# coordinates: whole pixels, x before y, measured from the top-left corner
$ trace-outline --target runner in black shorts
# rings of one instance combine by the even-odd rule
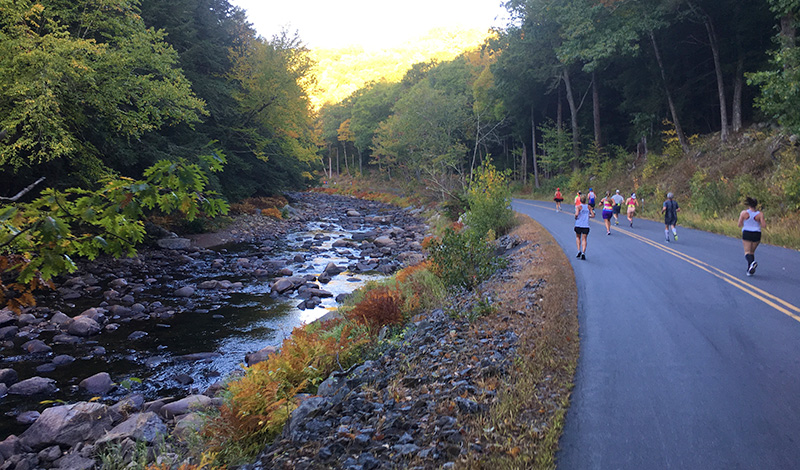
[[[673,192],[671,192],[667,194],[667,199],[663,204],[661,212],[665,218],[665,237],[667,242],[669,242],[669,232],[671,228],[675,242],[678,238],[676,229],[677,221],[677,213],[680,212],[680,208],[674,198]]]
[[[752,197],[747,197],[745,202],[748,208],[742,211],[739,216],[738,225],[742,230],[742,234],[743,246],[748,267],[746,272],[747,276],[752,276],[755,272],[756,268],[758,264],[755,260],[754,253],[761,240],[761,231],[765,226],[765,220],[762,212],[757,210],[758,201]]]

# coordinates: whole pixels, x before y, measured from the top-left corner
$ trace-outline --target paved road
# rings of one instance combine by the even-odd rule
[[[558,469],[800,469],[800,252],[762,244],[755,253],[759,264],[755,277],[746,277],[741,240],[678,227],[679,242],[665,243],[662,223],[636,220],[630,229],[626,220],[607,237],[599,213],[589,235],[586,261],[577,260],[572,213],[555,213],[552,203],[514,200],[512,208],[539,221],[556,239],[572,261],[578,287],[581,352],[572,399],[557,457]]]

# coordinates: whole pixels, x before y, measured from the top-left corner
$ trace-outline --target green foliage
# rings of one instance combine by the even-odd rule
[[[493,247],[486,238],[478,234],[475,230],[467,229],[460,230],[447,227],[441,240],[431,240],[429,248],[434,273],[442,279],[446,285],[462,287],[471,289],[490,277],[494,272],[504,264],[504,260],[496,256]]]
[[[464,216],[464,222],[481,237],[485,237],[490,231],[500,235],[505,234],[513,224],[513,212],[510,207],[511,199],[511,191],[508,179],[511,170],[499,171],[495,168],[490,159],[487,158],[476,171],[467,191],[467,201],[470,209]]]
[[[694,209],[708,216],[718,217],[725,210],[735,205],[738,197],[735,187],[727,180],[723,178],[717,179],[710,179],[706,173],[702,171],[698,171],[691,177],[690,184],[692,195],[691,201]]]
[[[546,122],[538,127],[541,137],[541,146],[543,153],[541,160],[543,167],[555,173],[561,173],[570,168],[574,157],[570,139],[567,134],[563,129],[559,129],[553,122]]]
[[[227,213],[227,203],[210,192],[204,192],[208,179],[198,164],[181,161],[162,161],[147,170],[143,180],[109,176],[103,180],[101,189],[94,191],[77,188],[63,190],[47,189],[30,203],[16,203],[0,207],[0,257],[19,256],[24,260],[17,276],[17,282],[25,284],[40,278],[47,280],[58,274],[76,270],[73,256],[83,256],[92,259],[102,253],[118,256],[135,255],[135,246],[144,239],[144,218],[147,212],[157,210],[165,214],[178,211],[191,221],[202,212],[210,216]],[[211,171],[219,171],[226,160],[219,152],[203,158]],[[4,276],[19,267],[10,267],[2,272]]]
[[[52,2],[35,3],[24,0],[14,2],[4,1],[0,10],[0,129],[8,130],[9,138],[0,143],[0,163],[15,170],[59,159],[95,160],[99,157],[97,135],[137,138],[164,125],[182,122],[195,123],[204,111],[204,103],[191,93],[191,86],[176,65],[178,55],[164,41],[164,33],[145,28],[135,6],[124,0],[111,0],[100,5],[92,0],[82,0],[76,3]]]

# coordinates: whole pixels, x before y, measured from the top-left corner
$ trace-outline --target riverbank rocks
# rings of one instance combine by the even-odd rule
[[[22,444],[35,450],[40,450],[48,446],[57,445],[71,446],[86,441],[96,441],[112,428],[112,418],[106,406],[98,403],[82,402],[71,405],[57,406],[45,409],[37,420],[24,432],[19,436]]]
[[[196,394],[202,389],[213,395],[210,377],[218,379],[234,371],[217,370],[220,354],[212,351],[175,356],[167,335],[158,336],[177,320],[188,321],[232,318],[225,308],[231,297],[273,295],[292,306],[302,301],[303,308],[332,307],[334,291],[339,301],[348,294],[340,291],[345,282],[363,282],[362,272],[391,273],[408,263],[424,258],[420,251],[426,228],[412,213],[381,203],[319,193],[289,193],[288,221],[252,214],[241,215],[223,232],[192,237],[198,247],[163,230],[148,240],[160,240],[141,248],[135,257],[118,259],[102,256],[92,261],[79,259],[77,273],[54,278],[55,290],[37,294],[37,306],[24,310],[20,316],[8,310],[0,310],[0,343],[6,358],[23,357],[30,365],[0,372],[0,396],[7,390],[16,409],[1,412],[36,409],[42,414],[24,433],[26,442],[35,443],[35,449],[0,441],[1,452],[8,468],[97,468],[100,464],[94,461],[98,434],[110,436],[101,445],[120,444],[122,454],[133,448],[136,440],[147,444],[151,437],[171,428],[196,429],[199,421],[193,406],[217,406],[216,399]],[[94,402],[62,405],[41,409],[39,401],[88,399],[88,395],[102,396],[105,402],[121,392],[106,372],[87,377],[98,370],[86,361],[107,361],[109,373],[128,362],[145,384],[150,377],[174,366],[160,378],[173,397],[148,396],[128,405],[105,406]],[[324,403],[344,403],[348,393],[363,393],[364,386],[357,377],[341,377],[344,382]],[[406,438],[391,444],[405,455],[412,455],[419,443]],[[267,347],[245,358],[249,365],[265,359],[272,349]],[[92,428],[73,431],[81,420],[100,425],[102,433]],[[371,365],[365,376],[372,380],[381,372],[380,363]],[[293,418],[302,433],[311,413]],[[362,428],[357,442],[366,444],[374,434]],[[66,443],[51,436],[84,434]],[[265,277],[274,279],[268,293],[264,292]],[[145,393],[166,393],[140,384]],[[333,281],[335,287],[324,289],[323,284]],[[16,406],[20,400],[36,406]],[[336,260],[327,265],[319,259]],[[417,251],[418,257],[402,253]],[[198,347],[213,347],[209,341]],[[333,310],[325,318],[339,315]]]

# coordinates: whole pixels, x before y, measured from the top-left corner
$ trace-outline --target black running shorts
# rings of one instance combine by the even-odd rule
[[[751,231],[743,231],[742,234],[742,239],[746,241],[755,242],[760,242],[761,240],[761,232]]]

